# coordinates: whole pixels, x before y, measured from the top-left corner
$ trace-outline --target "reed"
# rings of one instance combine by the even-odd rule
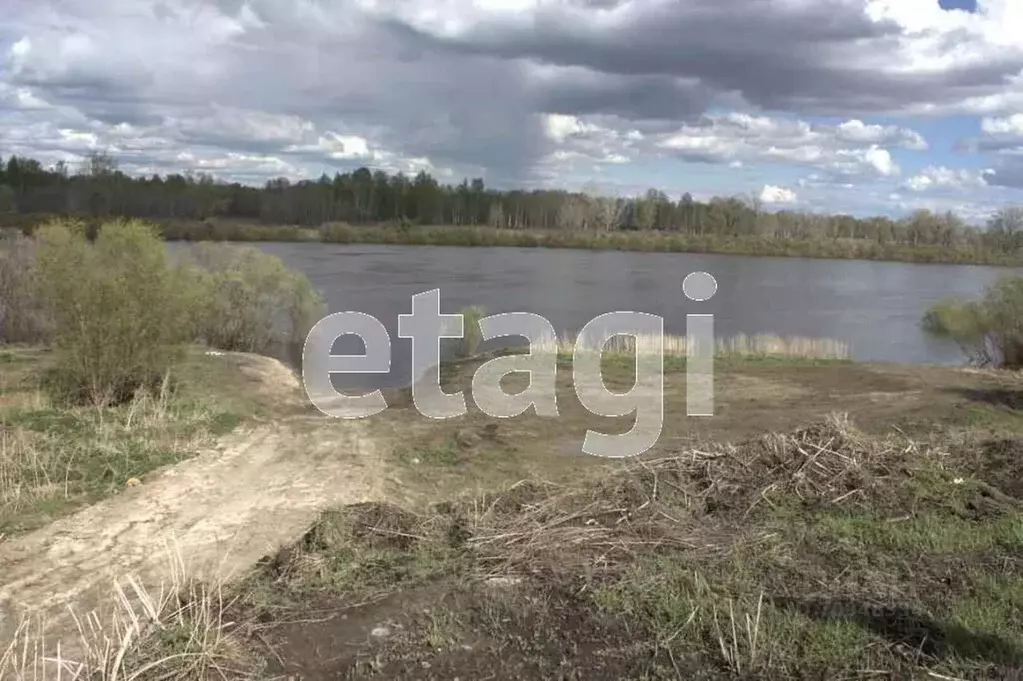
[[[723,357],[776,357],[780,358],[845,360],[850,358],[850,350],[847,343],[834,339],[776,335],[772,334],[739,335],[716,339],[716,355]],[[615,336],[601,348],[585,339],[580,345],[577,338],[570,339],[567,335],[554,341],[542,341],[534,350],[541,352],[554,352],[571,355],[578,348],[591,351],[601,351],[609,355],[655,354],[661,352],[666,357],[686,358],[688,345],[686,337],[679,335],[667,335],[660,337],[655,335]]]

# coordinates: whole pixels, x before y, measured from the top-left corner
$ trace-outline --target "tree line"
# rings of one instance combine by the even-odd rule
[[[90,155],[73,173],[65,162],[46,168],[37,160],[17,155],[0,160],[0,215],[39,214],[177,220],[239,219],[267,224],[316,227],[327,223],[480,226],[520,230],[558,230],[577,232],[659,231],[694,237],[785,239],[794,240],[859,240],[886,246],[930,246],[1019,255],[1023,250],[1023,208],[1010,206],[996,212],[984,228],[973,227],[953,212],[937,213],[921,209],[901,219],[790,211],[768,212],[755,197],[733,196],[697,201],[687,192],[676,201],[655,188],[636,198],[557,190],[498,190],[487,187],[482,178],[466,179],[457,184],[443,184],[425,170],[413,176],[365,168],[296,182],[283,178],[271,179],[260,187],[224,182],[204,173],[131,176],[121,171],[112,157],[99,153]]]

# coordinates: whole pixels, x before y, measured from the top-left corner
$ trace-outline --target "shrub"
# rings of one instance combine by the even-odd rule
[[[348,225],[344,223],[331,223],[322,228],[320,232],[322,241],[328,243],[350,243],[355,239],[356,235],[353,229]]]
[[[463,336],[460,351],[461,357],[471,357],[476,353],[482,341],[482,335],[479,322],[482,318],[486,316],[485,308],[481,306],[471,306],[463,308],[460,312],[463,318]]]
[[[18,237],[0,251],[0,342],[52,343],[58,356],[47,382],[55,399],[76,403],[110,404],[130,399],[139,388],[155,386],[181,354],[183,344],[197,340],[221,349],[269,354],[296,349],[323,312],[323,301],[305,276],[289,271],[278,258],[249,247],[201,243],[179,263],[173,263],[157,228],[133,221],[117,221],[96,228],[77,221],[55,221],[36,229],[32,238]]]
[[[187,285],[188,273],[170,265],[165,245],[153,228],[142,223],[122,220],[102,225],[94,243],[89,243],[82,223],[56,222],[44,226],[36,232],[36,289],[44,313],[52,320],[55,361],[47,383],[57,399],[74,403],[90,402],[98,406],[130,400],[139,388],[155,388],[180,354],[190,335]]]
[[[934,335],[954,339],[974,361],[983,365],[990,365],[1016,369],[1023,368],[1023,277],[1005,277],[989,288],[981,300],[967,302],[943,301],[930,308],[923,320],[923,327]]]
[[[192,263],[195,267],[195,287],[191,295],[197,299],[195,322],[196,339],[223,350],[270,354],[302,342],[308,332],[323,313],[324,305],[321,297],[305,276],[288,270],[280,259],[251,247],[204,243],[196,246],[192,252]]]

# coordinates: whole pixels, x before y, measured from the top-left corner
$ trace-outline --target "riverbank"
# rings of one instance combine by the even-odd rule
[[[647,252],[724,254],[749,256],[863,260],[947,264],[970,264],[1004,266],[1023,266],[1023,255],[1012,256],[985,250],[935,246],[910,247],[855,239],[836,239],[830,240],[757,237],[689,236],[664,232],[636,231],[600,233],[553,230],[515,230],[484,227],[418,226],[414,227],[329,225],[316,229],[217,222],[210,225],[166,226],[164,232],[167,240],[193,240],[216,239],[235,241],[322,241],[326,243],[437,246],[541,248]]]
[[[848,238],[822,239],[799,239],[756,236],[687,235],[661,231],[622,231],[599,233],[586,231],[497,229],[489,227],[392,225],[356,226],[331,222],[318,228],[218,219],[195,221],[155,219],[167,241],[296,242],[393,245],[540,248],[674,253],[719,254],[750,256],[881,261],[941,264],[967,264],[1014,267],[1023,266],[1023,253],[1012,255],[979,247],[923,245],[912,246]],[[46,220],[47,216],[17,216],[20,229],[30,229]]]
[[[1019,487],[1023,377],[1005,372],[777,358],[733,359],[718,363],[715,418],[685,418],[685,364],[666,362],[664,430],[655,450],[632,464],[580,454],[585,431],[626,432],[632,419],[598,417],[585,410],[574,393],[570,361],[558,363],[558,417],[491,418],[473,406],[459,419],[437,421],[418,416],[406,390],[388,393],[389,410],[356,424],[321,417],[303,408],[298,380],[274,380],[270,370],[224,380],[247,364],[231,353],[193,357],[218,375],[218,400],[262,398],[225,449],[142,476],[139,486],[45,528],[0,542],[0,574],[21,580],[0,588],[20,609],[44,594],[74,592],[66,583],[72,564],[51,568],[55,555],[90,569],[74,578],[99,589],[112,566],[144,577],[98,611],[113,628],[110,657],[124,641],[123,673],[152,664],[169,678],[476,678],[501,663],[522,677],[677,678],[680,668],[702,678],[734,678],[742,674],[847,676],[865,668],[900,675],[932,672],[956,678],[1007,675],[1022,665],[1023,633],[1016,614],[1023,605],[1023,490]],[[257,561],[225,583],[184,566],[236,546],[211,542],[221,521],[244,549],[230,551],[232,568]],[[178,539],[182,567],[158,584],[153,527]],[[443,370],[445,392],[470,391],[477,362],[463,362]],[[3,679],[17,666],[31,679],[33,655],[20,656],[26,629],[0,666]],[[626,391],[633,380],[627,362],[605,363],[608,389]],[[98,665],[103,640],[94,636],[83,644]],[[525,387],[525,376],[510,376],[501,384],[509,393]],[[238,443],[257,436],[259,441],[242,452]],[[258,512],[239,512],[258,496]],[[275,538],[282,550],[259,549]]]

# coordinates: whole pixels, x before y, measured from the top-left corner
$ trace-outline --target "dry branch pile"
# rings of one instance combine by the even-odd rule
[[[496,495],[434,506],[435,513],[420,515],[377,503],[348,509],[341,531],[333,520],[312,531],[306,543],[339,542],[338,531],[361,543],[384,544],[404,549],[424,540],[470,550],[475,568],[490,573],[524,572],[610,565],[641,552],[674,549],[710,552],[725,551],[748,515],[779,500],[815,507],[875,506],[892,497],[893,487],[910,478],[914,470],[923,465],[943,467],[948,454],[897,434],[884,438],[867,437],[840,415],[791,433],[771,434],[736,445],[715,444],[652,460],[637,460],[586,485],[564,486],[525,480]]]

